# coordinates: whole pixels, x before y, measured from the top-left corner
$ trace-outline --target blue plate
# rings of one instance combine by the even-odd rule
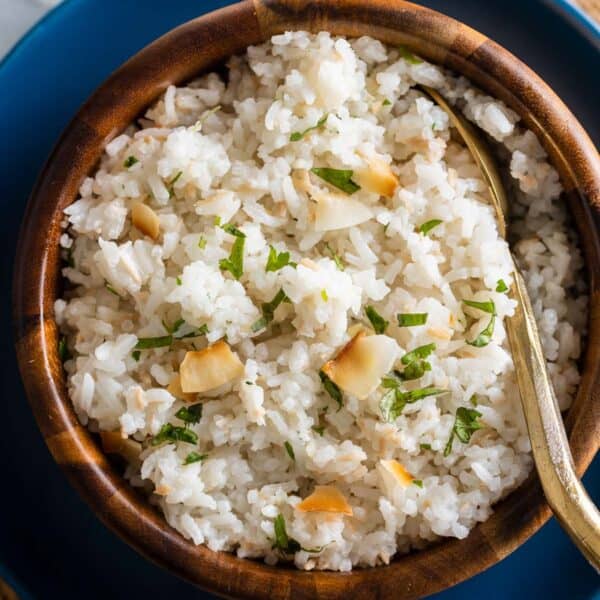
[[[210,597],[145,560],[103,526],[67,482],[44,445],[24,397],[9,336],[10,311],[9,286],[18,227],[33,182],[58,135],[85,98],[123,61],[161,34],[183,22],[229,3],[225,0],[68,0],[37,25],[0,66],[0,116],[3,154],[0,163],[0,239],[1,273],[5,288],[2,303],[4,332],[0,337],[3,401],[0,405],[0,456],[11,458],[2,461],[2,492],[0,496],[0,575],[18,587],[23,598],[131,598],[167,596],[179,600]],[[600,139],[600,98],[597,75],[600,71],[600,31],[565,2],[545,3],[538,0],[433,0],[421,2],[463,21],[495,39],[525,61],[552,86],[583,123],[597,144]],[[600,581],[553,520],[514,554],[486,572],[437,596],[443,600],[466,598],[556,598],[583,599],[600,598]],[[584,479],[588,490],[600,500],[600,464],[597,460]]]

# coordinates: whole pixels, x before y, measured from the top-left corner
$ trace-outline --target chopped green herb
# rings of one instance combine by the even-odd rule
[[[435,343],[431,343],[416,348],[409,352],[404,355],[401,359],[402,365],[407,365],[416,360],[420,359],[424,359],[428,357],[436,348]]]
[[[287,453],[291,460],[295,461],[295,455],[294,450],[290,442],[285,440],[284,445]]]
[[[105,288],[112,294],[118,297],[120,297],[120,295],[119,294],[111,284],[105,281]]]
[[[478,398],[476,394],[474,394],[470,397],[469,401],[471,405],[475,407],[478,406]]]
[[[322,551],[323,547],[315,548],[311,549],[302,547],[298,541],[288,536],[286,529],[285,521],[283,515],[279,514],[274,521],[275,540],[272,546],[273,549],[276,549],[284,555],[290,555],[302,550],[309,553],[317,553]]]
[[[325,123],[329,114],[327,113],[317,121],[316,125],[309,127],[302,131],[293,132],[290,136],[290,141],[294,142],[299,141],[308,133],[314,130],[320,129]]]
[[[475,431],[480,429],[484,426],[477,419],[483,415],[476,410],[463,407],[459,407],[456,412],[455,421],[448,441],[444,450],[444,456],[448,456],[452,450],[453,440],[455,436],[463,443],[468,443]]]
[[[385,320],[376,310],[373,306],[368,305],[365,309],[366,315],[370,322],[376,334],[384,334],[389,324],[389,321]]]
[[[135,349],[141,350],[171,346],[173,339],[172,335],[168,335],[164,336],[145,338],[139,338],[137,343]]]
[[[413,479],[412,481],[412,485],[413,484],[420,488],[423,488],[423,481],[418,479]]]
[[[175,414],[177,418],[187,423],[195,424],[199,422],[201,418],[202,414],[203,407],[202,403],[199,403],[188,406],[185,406],[179,409]]]
[[[436,227],[440,225],[443,221],[439,219],[432,219],[422,224],[417,228],[417,232],[426,235],[432,230]]]
[[[407,404],[414,403],[426,397],[447,393],[447,390],[436,388],[431,386],[409,391],[401,391],[397,382],[396,387],[391,386],[391,379],[387,378],[384,387],[392,388],[381,398],[380,407],[383,419],[387,422],[395,421],[400,415]]]
[[[427,321],[428,313],[399,313],[397,315],[398,327],[408,327],[424,325]]]
[[[166,331],[170,334],[177,332],[180,327],[185,323],[184,319],[180,318],[181,319],[176,320],[174,324],[171,326],[167,325],[167,324],[163,319],[162,324]]]
[[[320,436],[322,437],[324,433],[325,427],[323,426],[313,426],[312,429],[314,431]]]
[[[431,366],[429,362],[421,359],[409,363],[402,372],[397,373],[397,375],[401,380],[406,381],[414,380],[423,377],[424,373],[431,370]]]
[[[322,299],[326,302],[328,301],[328,295],[326,290],[324,289],[322,289],[320,294]]]
[[[141,356],[141,352],[138,350],[134,350],[131,355],[133,359],[137,362],[138,362]]]
[[[473,301],[469,300],[463,300],[463,303],[468,306],[480,310],[489,314],[496,315],[496,311],[494,302],[490,298],[490,300],[482,302]]]
[[[290,262],[290,252],[284,252],[278,253],[276,249],[272,246],[269,246],[269,253],[265,270],[267,272],[275,272],[281,269],[289,264],[293,266],[295,263]]]
[[[468,344],[475,347],[483,347],[487,346],[490,342],[493,334],[495,322],[495,316],[493,313],[488,324],[479,334],[473,341],[467,341],[467,345]]]
[[[245,235],[241,236],[236,235],[234,244],[233,244],[229,258],[220,260],[219,265],[220,269],[230,271],[234,278],[238,279],[242,276],[243,272],[244,247],[245,243]]]
[[[496,290],[494,291],[501,293],[507,292],[508,291],[508,287],[506,283],[505,283],[503,279],[499,279],[497,283]]]
[[[387,98],[386,97],[383,101],[382,106],[388,106],[392,104],[392,102]]]
[[[225,223],[220,227],[226,232],[239,238],[245,238],[246,236],[245,234],[233,225],[229,223]]]
[[[178,275],[176,278],[176,284],[179,286],[183,285],[182,284],[182,280]]]
[[[283,302],[290,302],[282,288],[281,288],[270,302],[261,304],[263,316],[251,325],[251,330],[254,332],[260,331],[273,321],[275,312],[278,306]]]
[[[322,167],[324,168],[313,167],[310,171],[331,185],[350,195],[362,188],[352,180],[353,172],[352,170],[347,170],[330,168]]]
[[[432,450],[432,448],[431,444],[425,443],[421,443],[420,445],[420,449],[425,450]]]
[[[343,405],[343,398],[342,393],[340,389],[323,371],[319,371],[319,376],[325,390],[329,395],[333,399],[337,402],[338,406],[338,411]]]
[[[59,357],[62,363],[71,358],[71,355],[68,348],[67,344],[67,340],[65,336],[63,336],[59,339],[58,346],[58,351]]]
[[[415,65],[424,62],[419,58],[413,54],[407,49],[403,46],[398,46],[399,55],[410,64]]]
[[[202,249],[201,250],[205,249],[207,244],[207,240],[201,234],[198,244],[198,248]]]
[[[221,223],[221,217],[217,215],[214,219],[214,226],[216,227],[220,227]]]
[[[171,198],[174,194],[174,185],[179,179],[182,175],[183,173],[182,171],[178,171],[177,173],[168,183],[169,198]]]
[[[198,437],[196,433],[189,429],[182,427],[173,426],[172,424],[168,423],[162,426],[158,434],[152,438],[151,445],[154,446],[164,443],[174,443],[178,441],[181,441],[193,444],[197,443]]]
[[[345,267],[341,258],[337,253],[333,250],[328,242],[327,241],[325,245],[327,250],[330,254],[332,259],[335,263],[338,270],[343,271],[344,271]]]
[[[188,465],[193,463],[198,462],[205,460],[208,456],[208,454],[201,454],[195,451],[191,451],[187,456],[184,462],[184,465]]]
[[[209,331],[207,324],[203,324],[201,327],[196,330],[190,332],[182,335],[177,336],[173,336],[177,339],[184,339],[194,337],[199,337],[199,336],[207,334]]]
[[[129,168],[135,164],[139,162],[139,161],[135,156],[131,155],[126,158],[123,164],[123,167],[128,169]]]

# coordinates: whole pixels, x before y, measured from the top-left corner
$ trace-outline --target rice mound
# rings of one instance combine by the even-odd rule
[[[537,139],[504,104],[478,91],[465,79],[369,37],[350,40],[324,33],[287,32],[230,59],[227,83],[213,72],[179,88],[171,86],[146,115],[107,145],[99,169],[82,183],[78,199],[65,210],[63,248],[67,289],[54,308],[70,357],[65,361],[69,393],[79,419],[93,431],[114,431],[143,444],[125,471],[132,485],[144,487],[170,524],[193,543],[273,562],[292,559],[298,568],[348,571],[354,566],[373,566],[443,537],[465,538],[473,526],[489,517],[493,504],[519,485],[532,469],[532,459],[503,321],[516,307],[509,294],[495,290],[513,281],[507,242],[500,238],[485,184],[468,151],[452,136],[446,114],[413,86],[421,83],[437,89],[489,135],[502,162],[511,201],[513,248],[530,290],[547,361],[562,409],[569,408],[579,380],[577,361],[586,324],[588,300],[582,274],[583,263],[562,202],[560,180]],[[387,390],[379,386],[362,399],[342,390],[341,409],[323,385],[319,372],[362,328],[368,330],[367,305],[389,322],[385,334],[393,363],[413,348],[435,343],[421,378],[401,384],[406,391],[434,386],[447,392],[410,402],[387,422],[379,405]],[[224,339],[243,364],[243,376],[191,398],[203,406],[199,422],[185,424],[176,414],[191,401],[170,387],[188,351],[199,350]],[[361,171],[372,159],[390,167],[399,184],[390,199],[362,188],[345,196],[311,171],[312,167]],[[300,510],[297,505],[319,485],[335,486],[350,506],[353,514]],[[460,407],[478,411],[480,426],[465,443],[455,436],[450,452],[445,451]],[[315,200],[334,193],[348,202],[320,232],[314,221]],[[157,215],[161,233],[154,240],[132,224],[131,211],[141,201]],[[490,342],[478,348],[470,344],[489,323],[490,315],[464,304],[463,300],[494,303],[496,316]],[[196,441],[155,442],[165,425],[186,426]],[[242,277],[223,267],[240,235],[244,235]],[[428,313],[424,326],[399,327],[398,313]],[[263,328],[255,325],[280,289],[286,296]],[[277,254],[289,251],[289,265],[266,272],[271,246]],[[139,340],[172,336],[168,346],[137,349]],[[409,476],[404,482],[381,465],[394,458]],[[283,549],[274,526],[282,517],[292,546]],[[433,220],[442,221],[425,234],[418,228]],[[206,455],[192,462],[190,452]]]

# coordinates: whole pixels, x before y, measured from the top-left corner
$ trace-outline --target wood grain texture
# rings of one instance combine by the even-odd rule
[[[227,57],[288,28],[328,31],[351,36],[369,34],[391,44],[401,44],[431,60],[463,73],[489,93],[504,100],[538,134],[560,172],[569,204],[582,240],[591,294],[589,333],[582,382],[566,423],[578,472],[583,473],[598,449],[600,418],[600,241],[600,159],[590,140],[568,109],[532,71],[489,39],[462,24],[433,11],[399,0],[318,0],[248,0],[190,22],[168,33],[127,62],[88,100],[65,131],[36,184],[22,226],[15,270],[14,295],[14,325],[19,365],[31,406],[52,454],[103,522],[148,558],[200,586],[227,597],[262,599],[418,598],[457,583],[485,569],[516,549],[545,522],[550,514],[535,475],[497,506],[492,518],[474,528],[466,540],[446,540],[423,551],[397,558],[388,566],[345,573],[301,572],[285,566],[273,567],[193,545],[170,528],[163,519],[122,477],[118,468],[104,457],[96,439],[78,424],[66,393],[64,372],[57,355],[57,329],[51,310],[61,286],[58,242],[62,209],[75,199],[80,182],[95,168],[106,142],[122,130],[172,83],[177,85],[222,62]]]

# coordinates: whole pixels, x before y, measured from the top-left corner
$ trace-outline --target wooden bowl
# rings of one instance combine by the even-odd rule
[[[399,0],[247,0],[180,26],[141,51],[111,76],[79,111],[56,146],[33,191],[22,227],[15,270],[14,303],[17,354],[28,397],[49,449],[77,489],[107,526],[147,557],[201,587],[225,596],[268,599],[299,598],[416,598],[449,587],[489,567],[517,548],[547,520],[550,513],[535,475],[496,506],[492,517],[475,527],[466,540],[447,539],[427,549],[396,558],[389,566],[356,570],[351,573],[305,572],[284,566],[273,567],[193,545],[168,526],[164,518],[130,487],[102,452],[97,440],[78,423],[66,391],[65,377],[57,351],[57,330],[52,308],[60,288],[59,235],[63,209],[75,199],[81,180],[93,171],[106,144],[160,95],[169,84],[180,84],[250,45],[266,40],[273,34],[289,29],[326,30],[347,36],[370,35],[389,44],[401,44],[434,62],[465,74],[485,91],[507,103],[540,138],[561,175],[566,198],[580,234],[586,262],[591,302],[587,344],[581,384],[566,423],[577,471],[582,474],[597,451],[600,434],[600,328],[599,275],[600,161],[596,150],[578,122],[552,91],[528,68],[508,52],[478,32],[442,14]]]

